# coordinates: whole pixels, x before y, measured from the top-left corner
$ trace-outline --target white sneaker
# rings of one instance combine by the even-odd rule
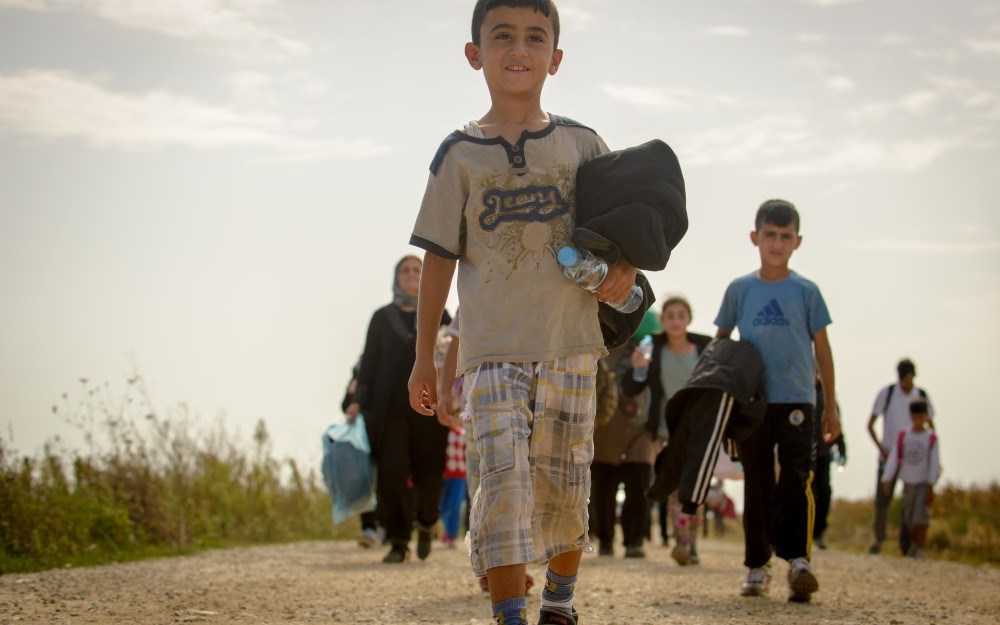
[[[811,595],[819,590],[819,585],[817,580],[811,569],[811,565],[807,559],[803,557],[793,559],[789,564],[788,581],[790,590],[789,601],[794,602],[806,602],[810,601]]]
[[[762,596],[767,594],[771,575],[771,566],[768,564],[761,567],[749,569],[746,581],[742,584],[741,593],[742,596]]]
[[[381,543],[378,533],[373,529],[365,529],[358,539],[358,545],[367,549],[377,546]]]

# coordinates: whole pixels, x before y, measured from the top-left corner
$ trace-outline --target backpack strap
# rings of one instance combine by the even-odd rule
[[[928,449],[929,451],[934,448],[933,447],[936,442],[937,438],[936,433],[932,430],[929,443],[929,447]]]
[[[904,439],[906,431],[901,429],[898,435],[898,457],[900,465],[902,467],[902,462],[904,450],[903,447],[904,443]]]
[[[887,392],[885,404],[883,408],[883,415],[888,411],[894,391],[896,384],[894,383],[887,386]]]

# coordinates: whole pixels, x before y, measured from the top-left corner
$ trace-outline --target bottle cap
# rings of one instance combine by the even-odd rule
[[[568,267],[574,265],[579,259],[579,255],[573,247],[565,246],[558,251],[557,256],[558,262],[562,265]]]

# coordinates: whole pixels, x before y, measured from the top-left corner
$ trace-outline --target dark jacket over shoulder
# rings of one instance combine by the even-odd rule
[[[688,226],[684,180],[676,155],[667,144],[659,140],[653,140],[641,145],[600,155],[582,164],[577,173],[577,197],[576,226],[572,240],[576,245],[590,249],[612,263],[623,257],[640,270],[658,271],[665,268],[672,250],[686,233]]]
[[[664,500],[679,487],[679,497],[684,513],[693,513],[707,496],[723,438],[744,441],[762,422],[766,408],[763,384],[764,364],[755,348],[746,342],[720,338],[712,341],[705,349],[686,385],[671,398],[667,407],[667,424],[670,436],[667,446],[657,459],[657,477],[647,493],[652,499]]]
[[[658,139],[637,146],[604,154],[585,162],[577,171],[576,222],[573,240],[575,245],[591,250],[612,264],[623,257],[637,268],[650,271],[662,270],[667,264],[671,252],[684,235],[688,227],[684,181],[676,155],[667,144]],[[619,313],[604,303],[598,308],[606,346],[610,348],[622,345],[632,336],[655,299],[645,278],[640,274],[636,282],[643,288],[645,300],[638,310],[629,314]]]
[[[683,414],[687,403],[700,391],[711,389],[721,390],[733,396],[740,406],[740,412],[745,418],[731,424],[726,435],[738,441],[744,441],[763,418],[766,407],[763,384],[764,363],[756,349],[747,341],[738,341],[727,338],[718,338],[711,341],[702,354],[685,387],[671,398],[667,408],[668,430],[672,431]]]

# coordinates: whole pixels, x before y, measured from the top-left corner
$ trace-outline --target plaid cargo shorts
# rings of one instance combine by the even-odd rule
[[[473,570],[477,576],[492,568],[532,562],[542,563],[559,554],[577,549],[593,552],[588,539],[588,501],[590,490],[590,467],[594,451],[595,377],[599,353],[568,356],[541,363],[519,362],[485,363],[465,375],[466,411],[463,417],[469,422],[479,460],[479,485],[472,502],[468,543]]]

